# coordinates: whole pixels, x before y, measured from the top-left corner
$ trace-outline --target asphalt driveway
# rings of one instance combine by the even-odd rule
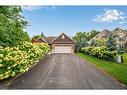
[[[120,89],[124,88],[124,86],[114,79],[108,75],[101,71],[97,69],[92,65],[88,63],[83,59],[79,57],[74,54],[50,54],[52,55],[48,55],[44,60],[42,60],[34,67],[27,72],[18,77],[13,81],[9,87],[9,89]]]

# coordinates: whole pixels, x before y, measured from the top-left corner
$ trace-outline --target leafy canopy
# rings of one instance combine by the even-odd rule
[[[73,36],[73,40],[76,41],[76,51],[79,51],[83,46],[87,46],[88,45],[88,41],[99,33],[98,31],[94,30],[90,31],[92,32],[78,32],[74,35],[76,36]]]
[[[33,39],[36,39],[45,38],[45,36],[43,32],[39,35],[35,35],[31,38]]]
[[[28,32],[24,32],[24,28],[27,26],[27,22],[23,16],[21,14],[22,10],[20,6],[0,6],[0,45],[5,47],[8,46],[17,46],[21,42],[25,41],[29,41],[29,37],[27,33]]]

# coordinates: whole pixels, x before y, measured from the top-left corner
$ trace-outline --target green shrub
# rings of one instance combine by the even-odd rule
[[[82,50],[81,51],[86,54],[94,56],[100,58],[107,60],[114,60],[114,59],[116,56],[117,52],[116,51],[112,51],[106,50],[108,49],[104,46],[100,47],[86,47],[82,48]]]
[[[16,47],[9,47],[3,48],[5,47],[0,46],[0,69],[4,69],[3,70],[2,74],[0,71],[0,80],[10,77],[12,77],[18,74],[28,71],[31,66],[36,63],[42,58],[49,52],[50,48],[47,44],[43,43],[38,43],[34,44],[27,42],[25,42],[20,45]]]

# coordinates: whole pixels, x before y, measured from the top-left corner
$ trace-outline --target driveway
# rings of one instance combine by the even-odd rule
[[[9,89],[123,89],[124,87],[124,86],[114,79],[108,75],[101,71],[97,69],[92,65],[88,63],[83,59],[74,54],[50,54],[52,55],[48,55],[44,60],[42,60],[34,67],[27,72],[18,77],[13,81],[9,87]]]

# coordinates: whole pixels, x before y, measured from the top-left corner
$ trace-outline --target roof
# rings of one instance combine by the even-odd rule
[[[110,31],[108,30],[103,30],[103,31],[97,34],[94,38],[104,38],[108,37],[108,35]]]
[[[49,43],[58,36],[49,36],[44,39]]]
[[[38,40],[39,42],[43,42],[47,43],[47,41],[43,38],[39,38]]]
[[[119,29],[115,31],[114,32],[115,35],[119,35],[119,32],[122,32],[126,34],[127,36],[127,32],[124,31],[126,30],[120,29]]]
[[[32,43],[36,43],[40,42],[47,43],[47,42],[44,38],[41,38],[37,39],[32,39]]]
[[[75,44],[75,41],[74,41],[64,33],[63,33],[51,41],[52,44]]]
[[[109,33],[110,31],[111,33],[111,31],[104,29],[106,30],[104,30],[96,35],[96,36],[91,39],[90,41],[95,38],[99,38],[99,39],[103,38],[107,38]],[[118,28],[117,28],[113,30],[113,32],[115,36],[119,36],[119,34],[117,33],[121,32],[124,32],[127,36],[127,32],[125,30]]]

